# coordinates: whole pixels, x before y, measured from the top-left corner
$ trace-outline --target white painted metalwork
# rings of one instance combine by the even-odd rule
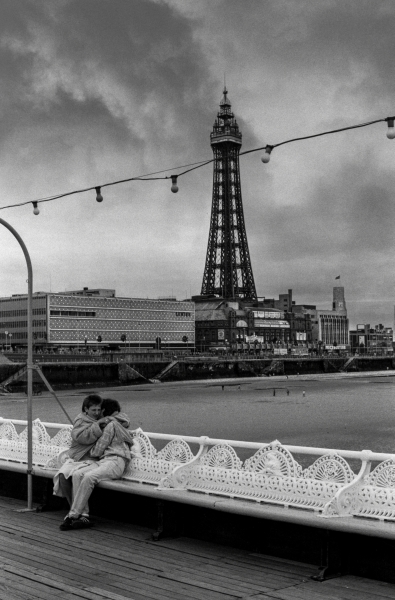
[[[135,442],[134,451],[142,456],[132,459],[122,479],[144,483],[159,484],[164,477],[165,477],[181,464],[188,463],[193,459],[193,455],[188,444],[181,438],[174,439],[167,443],[163,450],[157,451],[151,443],[148,435],[143,432],[139,432],[134,435]]]
[[[139,430],[134,435],[136,456],[131,461],[122,480],[154,485],[160,488],[197,492],[225,497],[313,510],[319,515],[327,518],[353,516],[395,521],[395,455],[368,451],[356,451],[290,446],[283,445],[277,440],[267,444],[145,432]],[[71,425],[44,423],[37,419],[33,423],[33,464],[55,472],[67,457],[71,438]],[[27,464],[27,421],[0,419],[0,460]],[[311,464],[304,469],[294,456],[311,457]],[[244,461],[238,455],[239,448],[250,454]],[[357,474],[351,466],[349,460],[360,463]],[[161,449],[155,447],[155,443],[160,443]]]

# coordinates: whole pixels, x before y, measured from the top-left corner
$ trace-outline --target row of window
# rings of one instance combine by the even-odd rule
[[[7,343],[9,344],[13,343],[11,342],[17,340],[27,339],[27,332],[17,332],[13,334],[12,335],[12,340],[10,339],[9,338]],[[2,342],[3,344],[3,341]]]
[[[11,344],[17,340],[27,340],[27,333],[26,331],[24,332],[16,332],[12,334],[12,339],[10,338],[7,343]],[[34,340],[39,339],[47,339],[47,333],[45,332],[41,332],[37,333],[33,333],[33,338]],[[0,338],[0,343],[2,343],[1,339]]]
[[[334,316],[324,315],[326,316],[321,315],[320,318],[322,320],[331,320],[329,321],[336,320],[346,321],[348,317],[344,316],[340,316],[338,315]]]
[[[130,299],[95,297],[75,297],[56,295],[52,295],[50,301],[52,307],[74,308],[79,307],[83,309],[90,308],[97,310],[101,308],[144,310],[154,310],[155,312],[170,311],[174,312],[178,309],[193,310],[195,306],[191,303],[183,302],[140,299],[138,300]]]
[[[16,317],[21,316],[27,316],[27,309],[19,309],[21,310],[16,310],[0,311],[0,318]],[[32,314],[35,315],[39,315],[46,314],[46,309],[45,307],[43,308],[33,308],[32,310]]]
[[[14,322],[1,323],[1,328],[5,330],[10,329],[16,329],[27,328],[28,324],[27,325],[27,321],[12,321]],[[32,326],[35,327],[46,327],[46,320],[33,320],[32,322]]]
[[[94,317],[96,316],[96,312],[92,311],[88,311],[66,310],[55,310],[51,309],[50,311],[50,315],[53,316],[62,316],[83,317]]]

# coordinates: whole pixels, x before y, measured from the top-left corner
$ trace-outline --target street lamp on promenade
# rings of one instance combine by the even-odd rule
[[[7,351],[7,345],[8,335],[8,331],[3,332],[5,333],[5,351]]]
[[[28,277],[27,281],[28,285],[27,320],[28,327],[27,346],[27,436],[27,475],[28,503],[27,510],[32,510],[32,502],[33,448],[32,423],[32,382],[33,378],[32,341],[32,301],[33,279],[33,273],[31,261],[28,251],[22,239],[12,226],[2,219],[0,219],[0,224],[7,228],[14,236],[21,247],[24,254],[27,266]],[[9,333],[5,332],[6,336]]]

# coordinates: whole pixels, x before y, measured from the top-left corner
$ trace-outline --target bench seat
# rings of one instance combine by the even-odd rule
[[[395,456],[376,454],[367,451],[359,452],[328,450],[320,456],[322,450],[283,446],[277,440],[268,444],[261,444],[176,436],[165,434],[150,434],[140,431],[135,434],[137,457],[132,459],[122,480],[101,482],[98,487],[121,492],[209,508],[220,511],[306,525],[329,530],[346,531],[395,539],[395,524],[387,521],[395,521]],[[71,427],[67,425],[43,424],[37,419],[33,424],[33,475],[51,479],[67,456]],[[27,437],[26,422],[0,420],[0,470],[23,473],[27,471]],[[313,455],[314,461],[304,469],[292,455],[300,452]],[[345,458],[349,456],[359,459],[361,466],[359,472],[355,473]],[[251,453],[243,462],[236,451],[239,447]],[[160,439],[163,446],[159,451],[152,442]],[[51,437],[48,432],[51,425],[57,433]],[[371,471],[374,460],[378,465]],[[24,428],[18,433],[21,423]]]

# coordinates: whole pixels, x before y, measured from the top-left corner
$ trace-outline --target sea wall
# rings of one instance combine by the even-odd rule
[[[43,373],[55,390],[88,386],[126,385],[154,381],[175,381],[255,377],[278,375],[297,375],[348,372],[386,371],[395,369],[395,359],[390,357],[359,357],[352,360],[346,358],[266,359],[228,359],[204,358],[197,359],[192,357],[170,362],[133,362],[111,363],[107,362],[81,363],[43,363],[41,366]],[[0,363],[0,383],[21,369],[25,363]],[[15,390],[26,388],[26,374],[21,380],[11,382],[8,387]],[[34,386],[44,387],[37,373],[34,373]]]
[[[228,378],[281,375],[292,375],[338,373],[343,370],[347,372],[380,371],[395,369],[395,360],[390,357],[368,357],[354,358],[352,362],[348,358],[338,358],[274,359],[231,359],[227,360],[219,359],[196,360],[192,359],[179,360],[170,370],[161,377],[162,381],[173,381],[207,379]]]

